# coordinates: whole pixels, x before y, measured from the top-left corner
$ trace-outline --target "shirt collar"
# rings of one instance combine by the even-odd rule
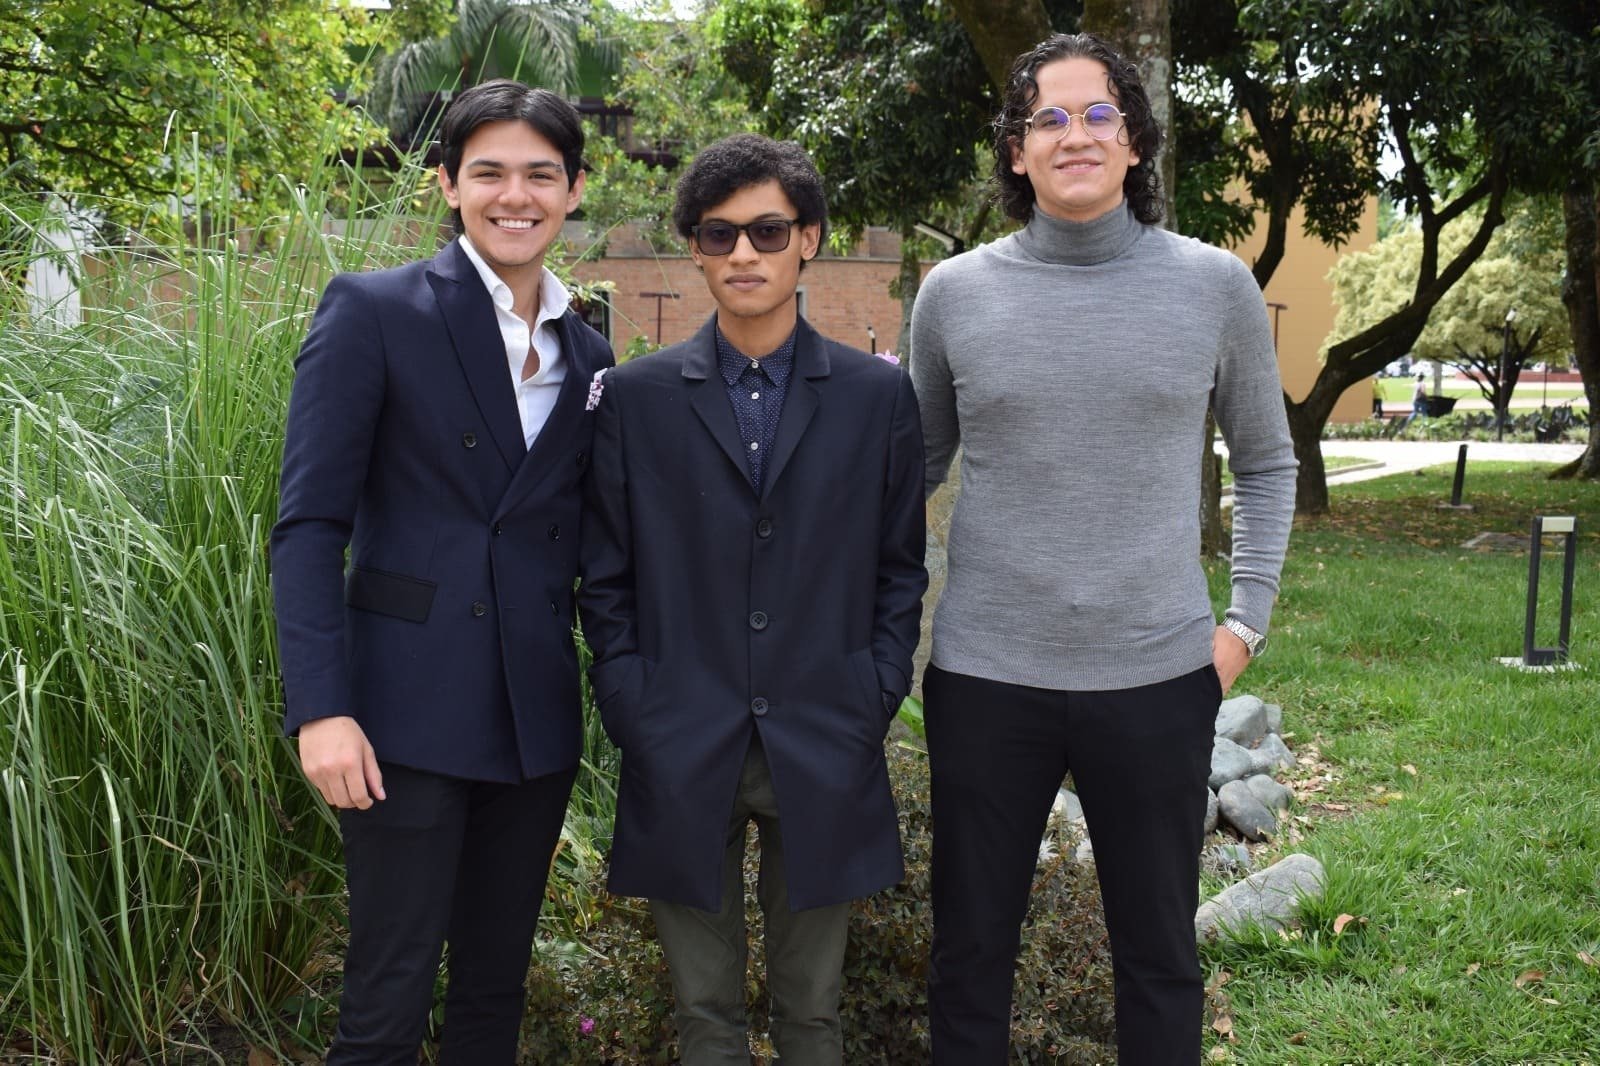
[[[483,259],[466,235],[462,234],[458,239],[463,250],[479,275],[496,307],[509,313],[513,306],[513,295],[509,287]],[[541,267],[541,277],[539,289],[539,311],[536,317],[536,327],[548,319],[555,319],[564,314],[570,302],[570,294],[561,281],[547,268]]]
[[[715,333],[719,370],[727,386],[734,387],[753,361],[776,387],[785,387],[793,371],[797,326],[777,349],[757,360],[740,352],[717,327]]]

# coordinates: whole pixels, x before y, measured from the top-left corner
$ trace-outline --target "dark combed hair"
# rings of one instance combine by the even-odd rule
[[[494,79],[469,88],[454,98],[445,113],[439,134],[442,164],[452,184],[457,181],[466,142],[477,129],[486,124],[503,121],[523,121],[551,143],[562,155],[563,166],[570,186],[584,168],[583,155],[585,136],[580,117],[574,107],[562,97],[546,89],[534,88],[510,79]],[[457,231],[461,231],[460,212],[453,212]]]
[[[807,153],[794,141],[778,141],[751,132],[724,137],[698,153],[677,183],[672,219],[677,232],[687,240],[706,212],[748,187],[775,180],[795,208],[799,226],[818,224],[826,236],[827,208],[821,177]]]
[[[1028,175],[1012,172],[1012,152],[1026,134],[1026,120],[1030,117],[1038,97],[1037,71],[1046,64],[1063,59],[1088,58],[1105,66],[1120,110],[1125,114],[1125,127],[1118,137],[1140,155],[1138,164],[1129,168],[1122,185],[1127,202],[1138,220],[1149,225],[1160,221],[1165,207],[1155,160],[1163,137],[1136,67],[1103,40],[1091,34],[1055,34],[1017,58],[1008,76],[1002,108],[993,125],[994,181],[1000,203],[1009,218],[1026,222],[1037,199]]]

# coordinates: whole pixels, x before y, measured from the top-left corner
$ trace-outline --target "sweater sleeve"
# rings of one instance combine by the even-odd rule
[[[1226,614],[1259,632],[1267,633],[1294,514],[1297,464],[1287,422],[1275,348],[1261,292],[1243,262],[1231,256],[1230,283],[1234,295],[1228,324],[1223,332],[1213,402],[1217,423],[1228,448],[1230,468],[1234,474],[1233,547],[1231,562],[1231,602]]]
[[[935,268],[921,286],[913,308],[910,359],[911,379],[918,400],[925,451],[925,498],[932,495],[947,478],[951,460],[960,440],[960,431],[953,380],[944,343],[944,331],[939,321],[943,309],[940,271]]]

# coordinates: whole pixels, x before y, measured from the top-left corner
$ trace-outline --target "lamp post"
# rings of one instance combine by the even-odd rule
[[[1508,412],[1510,395],[1507,386],[1507,377],[1509,362],[1509,354],[1514,323],[1517,313],[1515,307],[1508,309],[1504,320],[1502,344],[1498,369],[1497,388],[1499,400],[1497,416],[1497,424],[1496,441],[1502,441]]]

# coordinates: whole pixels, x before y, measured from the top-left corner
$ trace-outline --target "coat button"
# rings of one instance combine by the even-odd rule
[[[576,463],[580,470],[586,466],[587,460],[587,454],[583,451],[577,452]]]
[[[487,612],[487,607],[485,603],[479,601],[473,603],[471,607],[472,614],[476,617],[483,617]]]
[[[475,447],[477,443],[476,433],[468,432],[463,434],[461,439],[463,446],[470,449]]]
[[[559,542],[561,534],[559,524],[552,523],[548,528],[547,533],[550,540]]]
[[[497,521],[492,527],[492,534],[495,536],[499,536],[503,534],[503,524]]]
[[[559,609],[558,604],[554,601],[550,601],[550,608],[553,615],[559,615]]]
[[[756,533],[759,538],[765,539],[771,536],[773,529],[773,524],[771,520],[767,518],[761,518],[756,525]]]
[[[752,629],[759,631],[763,630],[768,626],[769,620],[765,612],[759,610],[752,613],[749,618],[749,624]]]
[[[769,709],[769,704],[767,699],[758,697],[751,701],[750,708],[752,713],[758,717],[766,715]]]

